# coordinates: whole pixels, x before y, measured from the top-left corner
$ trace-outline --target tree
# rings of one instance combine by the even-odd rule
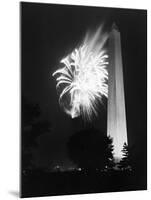
[[[38,118],[39,117],[41,113],[40,108],[38,104],[32,103],[29,101],[28,100],[25,96],[22,96],[21,103],[21,107],[22,117],[21,115],[22,121],[22,128],[27,127],[25,126],[30,126],[34,121],[35,123],[36,118],[37,120]]]
[[[128,145],[125,143],[124,143],[122,151],[123,152],[123,156],[118,166],[119,168],[123,170],[130,169],[131,169],[131,160],[130,151]]]
[[[33,156],[32,153],[33,149],[37,144],[37,138],[41,135],[51,131],[51,125],[49,121],[43,120],[41,118],[41,112],[40,108],[38,104],[32,103],[29,101],[23,95],[22,100],[22,106],[21,104],[22,112],[22,126],[21,140],[22,156],[21,161],[22,165],[22,169],[25,170],[33,168],[32,157]]]
[[[86,169],[103,169],[108,168],[113,166],[113,155],[112,153],[113,149],[112,140],[111,138],[106,136],[102,133],[94,128],[91,128],[87,130],[83,130],[71,136],[68,143],[68,153],[70,158],[78,167]]]

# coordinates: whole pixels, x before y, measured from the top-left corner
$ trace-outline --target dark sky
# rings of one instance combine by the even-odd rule
[[[146,149],[146,112],[147,68],[146,23],[147,14],[145,10],[138,10],[103,8],[75,6],[29,3],[22,3],[21,16],[21,42],[22,86],[22,94],[25,96],[31,101],[39,104],[42,110],[44,118],[51,122],[53,129],[53,133],[44,135],[38,138],[38,146],[34,152],[34,162],[39,166],[47,166],[51,160],[55,159],[57,163],[69,163],[66,153],[66,142],[70,136],[84,125],[81,119],[73,120],[68,117],[60,108],[58,104],[58,97],[55,86],[57,84],[51,74],[57,69],[60,59],[64,57],[80,44],[87,30],[95,30],[100,24],[104,22],[104,29],[108,31],[114,21],[117,25],[121,33],[121,38],[125,86],[126,108],[127,117],[128,139],[131,146],[137,144],[137,146],[142,145],[145,153]],[[104,129],[106,116],[102,114],[98,120],[94,120],[95,126]],[[105,113],[105,106],[103,112],[101,113]],[[138,147],[137,149],[138,153],[140,150]]]

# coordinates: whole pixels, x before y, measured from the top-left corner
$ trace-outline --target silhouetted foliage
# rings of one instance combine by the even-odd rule
[[[119,168],[124,170],[127,169],[131,169],[131,158],[129,148],[127,144],[125,143],[124,143],[122,151],[123,152],[123,156],[119,164]]]
[[[40,115],[41,114],[40,112],[40,108],[38,104],[35,104],[28,101],[26,97],[23,96],[21,102],[22,119],[22,125],[24,126],[28,125],[28,126],[34,122],[36,118],[37,119]]]
[[[22,97],[22,103],[21,107],[22,115],[22,133],[21,137],[22,145],[22,169],[28,169],[32,168],[32,151],[33,147],[35,147],[37,143],[36,144],[36,139],[42,134],[49,132],[51,128],[51,125],[49,121],[44,120],[40,119],[41,114],[40,107],[36,104],[30,102],[24,97]]]
[[[48,132],[50,132],[51,128],[51,125],[49,121],[43,120],[39,120],[37,121],[28,127],[26,127],[26,128],[23,132],[22,137],[23,143],[26,147],[30,146],[28,147],[36,145],[36,140],[39,136]]]
[[[109,168],[113,166],[114,165],[113,160],[113,155],[112,153],[113,149],[112,140],[111,138],[104,135],[104,134],[97,130],[92,128],[88,130],[81,131],[71,136],[71,137],[68,143],[68,151],[70,159],[79,167],[86,169],[97,169],[95,168],[102,169]]]

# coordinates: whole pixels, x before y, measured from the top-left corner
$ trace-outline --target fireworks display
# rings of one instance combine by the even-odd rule
[[[81,116],[86,120],[91,120],[93,113],[97,116],[98,112],[98,103],[102,101],[102,96],[108,97],[108,86],[107,82],[108,78],[108,72],[106,68],[108,63],[107,60],[108,56],[104,47],[108,37],[108,34],[103,33],[101,25],[96,32],[92,33],[88,32],[85,37],[81,45],[68,55],[59,62],[64,66],[55,71],[52,75],[56,77],[57,84],[56,89],[60,91],[59,103],[66,113],[70,115],[73,118]]]

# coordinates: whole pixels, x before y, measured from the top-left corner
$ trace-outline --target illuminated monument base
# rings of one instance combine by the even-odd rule
[[[113,139],[114,151],[113,150],[115,160],[119,160],[122,158],[122,154],[123,144],[126,142],[127,145],[127,130],[126,123],[125,102],[124,91],[123,72],[122,61],[121,48],[120,33],[115,24],[114,24],[112,28],[111,32],[109,36],[109,59],[110,57],[109,63],[110,63],[109,67],[109,71],[108,88],[109,88],[108,95],[108,111],[107,132],[108,136],[112,137]]]

